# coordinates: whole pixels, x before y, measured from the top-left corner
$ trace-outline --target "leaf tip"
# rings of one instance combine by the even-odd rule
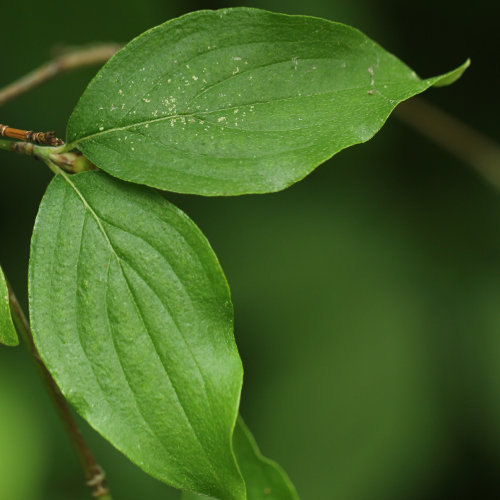
[[[471,61],[469,57],[462,65],[455,69],[438,77],[435,78],[431,85],[435,87],[441,87],[445,86],[450,85],[456,81],[462,76],[466,69],[471,65]]]

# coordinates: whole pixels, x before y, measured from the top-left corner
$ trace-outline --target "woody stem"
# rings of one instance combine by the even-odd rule
[[[98,464],[84,439],[68,406],[65,399],[41,358],[35,345],[30,327],[27,319],[8,281],[9,299],[13,322],[19,335],[23,340],[28,350],[31,354],[34,360],[43,381],[52,399],[63,424],[80,460],[87,484],[91,490],[93,497],[102,500],[112,500],[106,485],[106,480],[104,472]]]

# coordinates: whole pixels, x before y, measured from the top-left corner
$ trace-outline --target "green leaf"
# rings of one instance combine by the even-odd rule
[[[9,346],[15,346],[19,344],[18,336],[13,323],[10,309],[9,294],[2,268],[0,266],[0,343]]]
[[[242,379],[242,367],[233,336],[233,315],[228,286],[219,264],[205,237],[187,216],[152,190],[122,182],[101,172],[87,172],[69,177],[63,172],[52,181],[42,201],[33,234],[29,272],[29,288],[31,321],[35,342],[42,358],[65,396],[92,426],[140,467],[151,475],[178,488],[192,490],[226,500],[245,499],[244,484],[235,462],[232,450],[232,432],[237,416]]]
[[[293,486],[285,472],[278,464],[262,455],[253,436],[241,417],[238,417],[238,424],[235,429],[233,439],[233,444],[238,463],[246,483],[247,495],[247,500],[298,500],[298,496]]]
[[[209,195],[232,195],[278,191],[298,181],[342,149],[368,140],[379,130],[398,103],[441,82],[449,83],[464,71],[468,63],[448,75],[422,80],[407,66],[357,30],[344,25],[312,17],[283,15],[250,8],[194,12],[156,27],[133,40],[104,66],[87,88],[70,118],[67,131],[68,148],[78,147],[97,166],[118,178],[171,191]]]
[[[298,500],[299,498],[295,489],[285,472],[280,466],[273,461],[264,457],[261,453],[254,438],[245,424],[241,417],[239,417],[234,433],[233,442],[234,449],[238,462],[241,471],[245,480],[248,500]],[[199,499],[199,496],[190,493],[184,492],[181,500],[192,500]]]

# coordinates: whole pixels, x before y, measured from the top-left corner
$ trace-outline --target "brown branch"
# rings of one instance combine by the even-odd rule
[[[500,190],[500,146],[488,137],[483,135],[458,119],[439,109],[421,98],[413,98],[397,106],[395,116],[447,151],[474,168],[479,174],[496,188]]]
[[[114,43],[107,43],[73,50],[63,54],[48,62],[4,88],[0,90],[0,106],[29,91],[47,81],[61,74],[78,68],[101,64],[105,62],[121,48],[121,45]]]
[[[11,138],[22,141],[27,141],[36,144],[54,146],[52,147],[63,145],[64,141],[56,137],[54,131],[42,132],[36,132],[28,130],[17,129],[4,125],[0,124],[0,136]]]
[[[106,478],[103,471],[96,461],[92,453],[84,439],[68,406],[65,399],[51,375],[44,364],[35,345],[29,324],[15,295],[8,281],[9,298],[12,316],[16,329],[23,340],[34,359],[43,381],[54,403],[58,413],[70,438],[75,448],[83,469],[87,484],[91,490],[93,497],[103,500],[112,500],[106,485]]]

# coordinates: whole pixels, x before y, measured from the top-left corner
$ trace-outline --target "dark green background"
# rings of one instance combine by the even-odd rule
[[[242,411],[265,454],[276,459],[286,468],[304,500],[494,499],[500,496],[500,196],[461,161],[455,159],[392,118],[373,141],[338,155],[296,186],[277,194],[222,199],[167,195],[200,225],[220,258],[232,289],[236,318],[236,337],[246,369]],[[472,66],[454,86],[428,91],[426,98],[491,137],[499,138],[499,3],[482,1],[465,4],[425,0],[414,5],[394,0],[247,1],[244,5],[291,13],[316,15],[356,26],[413,67],[423,77],[450,70],[471,56]],[[0,348],[0,500],[78,500],[87,498],[77,461],[24,348]],[[2,2],[0,21],[0,87],[45,61],[55,46],[104,41],[126,42],[148,28],[191,10],[239,5],[244,3],[90,0],[79,2]],[[0,151],[0,262],[25,304],[30,234],[37,207],[52,173],[40,163]],[[1,108],[0,122],[21,128],[63,131],[69,114],[95,70],[91,68],[66,75]],[[109,476],[115,500],[175,499],[179,493],[145,476],[82,422],[82,427]]]

